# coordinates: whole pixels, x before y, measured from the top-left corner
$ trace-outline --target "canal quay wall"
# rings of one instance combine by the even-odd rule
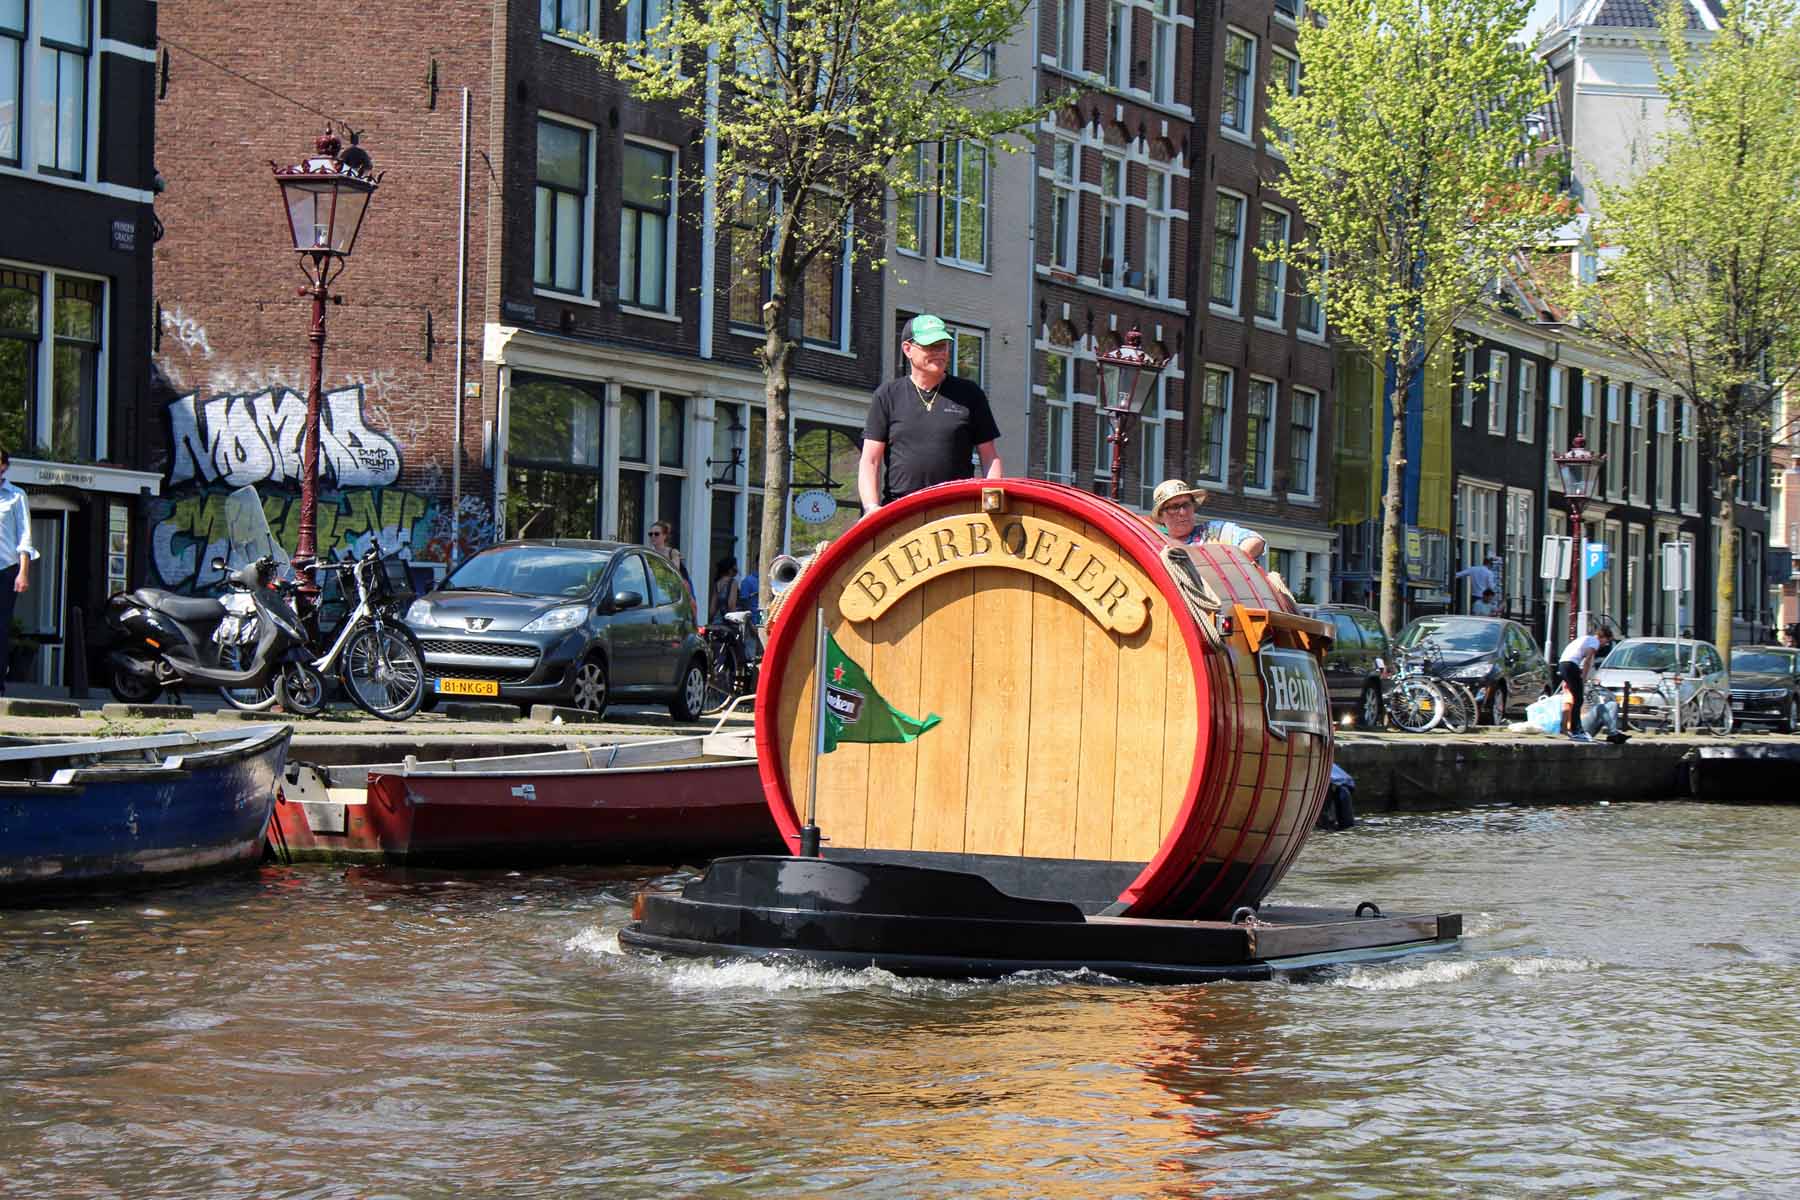
[[[1781,746],[1800,754],[1800,737],[1755,730],[1721,738],[1659,734],[1635,735],[1624,745],[1574,743],[1562,738],[1482,729],[1462,735],[1339,732],[1335,760],[1355,778],[1358,813],[1442,811],[1494,806],[1568,804],[1686,798],[1689,793],[1688,756],[1700,746]],[[289,760],[322,766],[397,763],[410,756],[423,760],[517,754],[711,731],[712,721],[675,724],[662,712],[642,710],[613,713],[597,724],[447,718],[444,714],[423,714],[406,723],[381,722],[340,714],[321,720],[297,720]],[[0,700],[0,740],[141,735],[268,719],[254,714],[198,712],[186,719],[99,720],[97,712],[56,719],[23,716],[19,706]],[[742,732],[751,728],[747,712],[729,719],[727,729]]]

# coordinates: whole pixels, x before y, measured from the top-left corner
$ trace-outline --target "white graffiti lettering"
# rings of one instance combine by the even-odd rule
[[[179,307],[172,310],[163,310],[160,315],[162,329],[180,342],[189,353],[198,350],[207,358],[212,358],[214,353],[210,345],[206,329],[196,320],[186,316]]]
[[[218,395],[198,406],[195,392],[175,399],[168,408],[173,450],[170,485],[223,483],[234,487],[255,483],[283,483],[299,478],[305,415],[305,397],[287,388],[273,388],[254,393]],[[319,444],[321,473],[329,487],[388,487],[398,478],[401,460],[398,446],[385,435],[368,428],[363,419],[361,385],[331,391],[322,397]]]

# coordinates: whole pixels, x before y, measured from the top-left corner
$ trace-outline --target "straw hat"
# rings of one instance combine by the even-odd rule
[[[1184,497],[1192,497],[1197,507],[1204,503],[1209,493],[1205,489],[1190,487],[1185,481],[1178,479],[1168,479],[1158,484],[1153,492],[1153,503],[1150,516],[1154,520],[1160,518],[1163,508],[1172,502]]]

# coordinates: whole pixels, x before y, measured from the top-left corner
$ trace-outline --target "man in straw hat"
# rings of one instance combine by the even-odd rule
[[[1209,495],[1204,489],[1191,487],[1181,479],[1168,479],[1158,484],[1154,491],[1150,519],[1171,542],[1182,544],[1205,542],[1221,542],[1234,545],[1251,558],[1259,558],[1266,549],[1266,541],[1253,530],[1222,518],[1201,522],[1197,518],[1198,507]]]
[[[984,391],[973,381],[948,374],[951,334],[940,317],[924,313],[911,319],[903,329],[901,347],[909,367],[908,373],[879,387],[874,394],[866,420],[858,476],[858,492],[866,515],[898,498],[934,484],[970,477],[972,457],[978,455],[986,478],[999,478],[1004,470],[995,443],[1000,435]]]

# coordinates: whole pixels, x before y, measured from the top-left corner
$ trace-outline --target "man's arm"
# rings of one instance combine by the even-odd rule
[[[885,442],[864,438],[858,470],[858,490],[865,517],[881,508],[880,489],[880,472],[885,453]]]
[[[977,449],[983,468],[984,478],[995,479],[1002,478],[1004,474],[1003,464],[994,439],[978,444]]]
[[[16,594],[28,591],[31,561],[39,555],[31,541],[31,515],[28,501],[21,492],[15,514],[20,523],[20,534],[18,539],[19,561],[19,571],[14,585]]]

